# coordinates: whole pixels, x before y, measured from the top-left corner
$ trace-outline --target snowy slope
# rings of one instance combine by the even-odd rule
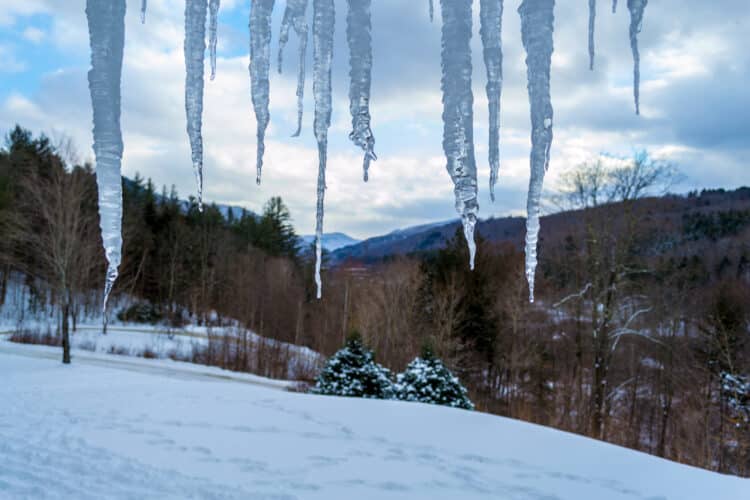
[[[750,482],[672,463],[636,452],[541,427],[479,413],[404,402],[360,400],[307,395],[224,380],[177,377],[167,373],[141,372],[80,363],[65,367],[55,360],[29,357],[48,348],[25,346],[25,355],[0,351],[0,498],[119,498],[410,499],[470,499],[474,498],[604,500],[660,499],[743,500],[750,490]]]

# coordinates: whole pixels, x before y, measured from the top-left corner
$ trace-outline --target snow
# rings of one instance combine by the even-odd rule
[[[91,67],[88,77],[93,113],[93,145],[96,161],[96,173],[101,235],[106,259],[108,264],[105,281],[103,307],[106,308],[107,300],[118,275],[122,249],[122,200],[121,167],[123,144],[120,124],[121,106],[121,81],[125,28],[124,22],[126,7],[125,0],[86,0],[86,12],[90,38],[91,56]]]
[[[651,500],[737,500],[746,497],[750,480],[723,476],[559,431],[480,413],[408,402],[355,399],[299,394],[242,381],[175,372],[126,369],[115,365],[86,363],[76,355],[69,367],[55,360],[9,353],[0,342],[0,401],[0,498],[270,498],[344,500],[353,498],[426,499],[468,499]]]

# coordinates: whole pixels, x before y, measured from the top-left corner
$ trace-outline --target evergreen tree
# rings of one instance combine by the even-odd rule
[[[291,215],[287,207],[284,203],[281,197],[271,197],[265,205],[263,213],[259,221],[257,235],[255,241],[253,242],[255,246],[264,250],[271,255],[276,256],[285,256],[293,258],[297,257],[298,238],[291,223]]]
[[[394,388],[395,397],[400,400],[421,402],[471,410],[475,407],[468,397],[468,391],[443,363],[440,359],[437,358],[427,349],[421,357],[415,358],[402,373],[398,374]]]
[[[392,385],[390,371],[375,362],[373,353],[365,347],[359,336],[355,334],[347,342],[345,346],[329,359],[318,377],[312,392],[316,394],[345,396],[378,399],[390,399],[392,395]]]

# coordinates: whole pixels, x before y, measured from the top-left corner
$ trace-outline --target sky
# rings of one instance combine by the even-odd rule
[[[657,0],[647,6],[641,39],[641,116],[635,116],[632,94],[632,58],[628,37],[629,15],[624,0],[613,15],[610,0],[598,0],[595,71],[588,71],[588,1],[557,0],[552,77],[555,135],[546,188],[552,191],[561,172],[602,155],[628,157],[643,149],[678,166],[683,178],[675,191],[709,188],[732,188],[750,184],[747,161],[750,151],[750,55],[746,49],[750,18],[747,0]],[[338,0],[333,67],[334,111],[330,133],[325,232],[342,231],[361,239],[411,225],[456,218],[453,190],[442,149],[440,70],[440,8],[437,0],[435,22],[429,23],[428,0],[374,0],[372,9],[373,77],[371,108],[378,160],[371,166],[369,183],[362,183],[361,153],[348,139],[351,123],[348,102],[348,51],[345,35],[346,0]],[[247,24],[250,0],[222,0],[219,23],[219,55],[216,81],[206,81],[204,122],[205,199],[260,211],[268,198],[281,195],[289,207],[299,234],[314,232],[317,153],[313,133],[312,46],[309,42],[302,137],[290,138],[296,123],[296,36],[286,47],[282,75],[272,70],[270,114],[262,186],[255,185],[256,124],[250,97]],[[0,135],[17,124],[55,138],[70,137],[76,145],[81,160],[93,162],[91,105],[87,84],[89,53],[84,0],[0,0]],[[149,0],[146,25],[140,24],[140,0],[128,0],[122,89],[123,175],[150,177],[157,186],[175,186],[182,198],[195,193],[184,109],[184,2],[180,0]],[[478,1],[474,1],[473,54],[474,132],[479,174],[481,218],[524,214],[529,170],[530,128],[524,51],[521,42],[517,0],[506,0],[503,23],[504,77],[501,118],[501,163],[495,203],[490,202],[488,188],[486,76],[479,36]],[[278,32],[285,1],[277,0],[273,21],[272,60],[278,49]]]

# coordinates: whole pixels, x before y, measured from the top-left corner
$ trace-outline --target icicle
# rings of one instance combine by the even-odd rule
[[[554,13],[555,0],[524,0],[518,10],[521,17],[522,33],[522,41],[527,54],[528,89],[531,113],[532,135],[532,149],[530,157],[531,174],[527,202],[526,267],[526,276],[529,284],[530,302],[534,302],[534,282],[537,263],[537,244],[539,231],[540,203],[544,176],[549,166],[551,145],[553,136],[553,112],[550,95],[550,70],[553,47]]]
[[[433,22],[434,18],[434,7],[433,0],[429,0],[429,13],[430,21]]]
[[[629,31],[631,47],[634,61],[634,97],[636,110],[636,114],[640,115],[640,104],[639,100],[640,96],[640,57],[638,43],[638,35],[641,31],[642,27],[644,12],[649,0],[628,0],[627,5],[630,12],[631,19]]]
[[[486,90],[489,106],[489,148],[490,180],[489,185],[491,201],[495,201],[495,188],[499,167],[499,125],[500,101],[503,80],[502,69],[503,58],[502,47],[502,26],[503,0],[481,0],[480,7],[480,19],[481,23],[480,34],[482,39],[484,59],[487,73],[487,81]]]
[[[612,7],[612,12],[613,14],[616,13],[618,0],[613,0]]]
[[[210,0],[209,7],[210,18],[209,23],[209,47],[210,57],[211,75],[210,77],[212,81],[215,79],[216,73],[217,40],[218,30],[218,14],[220,6],[220,0]]]
[[[472,67],[470,42],[472,29],[472,0],[441,0],[442,22],[442,64],[443,120],[444,124],[443,147],[447,161],[447,169],[454,183],[454,190],[456,201],[456,209],[461,216],[470,253],[470,266],[473,270],[476,247],[474,240],[474,230],[477,219],[478,206],[477,197],[477,175],[473,139],[473,96],[471,86]]]
[[[207,5],[206,0],[187,0],[185,10],[185,34],[184,49],[186,69],[185,102],[187,121],[187,130],[189,138],[193,165],[197,186],[197,195],[199,211],[203,210],[202,200],[203,184],[203,156],[202,125],[204,78],[205,38],[205,29],[207,13]]]
[[[270,58],[271,24],[271,17],[274,5],[274,0],[253,0],[251,8],[249,27],[250,31],[250,64],[249,68],[251,79],[251,90],[253,106],[255,111],[257,126],[257,154],[256,165],[257,173],[256,182],[260,185],[265,146],[264,142],[266,129],[270,120],[269,109],[269,80]]]
[[[349,94],[352,119],[352,131],[349,135],[349,139],[356,145],[364,150],[363,171],[363,178],[367,183],[370,162],[377,159],[374,150],[375,139],[370,127],[371,118],[369,108],[371,80],[372,57],[370,8],[371,0],[348,0],[347,31],[347,36],[350,53],[350,87]]]
[[[314,131],[318,146],[319,161],[317,189],[316,224],[316,248],[315,279],[317,287],[317,299],[322,297],[322,284],[320,275],[322,254],[322,245],[324,206],[324,198],[326,186],[325,178],[327,158],[327,138],[331,120],[332,101],[331,68],[333,53],[333,41],[335,18],[335,11],[334,0],[313,0],[313,51],[314,55],[313,88],[315,103]]]
[[[108,299],[118,275],[122,248],[122,193],[121,164],[123,145],[120,125],[121,105],[121,80],[124,43],[126,0],[86,0],[86,10],[90,39],[92,67],[88,74],[93,113],[93,134],[101,234],[105,255],[108,265],[104,287],[103,308],[105,313]]]
[[[287,0],[287,4],[282,21],[279,43],[278,64],[278,72],[282,73],[283,51],[285,46],[288,41],[290,28],[293,27],[299,39],[299,49],[298,78],[296,94],[298,100],[297,105],[298,111],[297,128],[292,137],[298,137],[301,132],[303,112],[304,87],[305,79],[305,63],[308,33],[308,26],[305,18],[308,2],[308,0]]]
[[[594,67],[595,49],[595,29],[596,7],[596,0],[589,0],[589,15],[588,38],[588,46],[590,62],[589,68],[593,71]]]
[[[141,20],[142,24],[145,24],[146,20],[147,0],[142,0],[141,9]]]

